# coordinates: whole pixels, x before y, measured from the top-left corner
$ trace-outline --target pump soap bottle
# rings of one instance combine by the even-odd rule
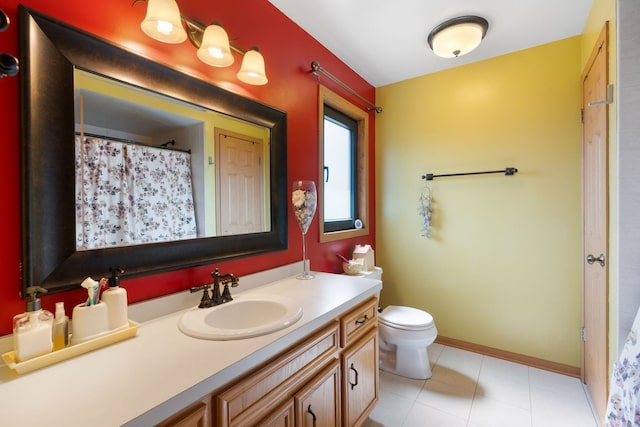
[[[124,270],[120,268],[110,268],[111,276],[108,280],[109,289],[103,292],[102,297],[102,301],[107,304],[109,323],[109,329],[113,331],[126,328],[129,324],[128,317],[128,308],[127,293],[125,289],[119,286],[120,278],[118,275],[124,273]]]
[[[48,353],[52,351],[52,331],[53,317],[52,313],[41,308],[41,303],[37,296],[42,293],[47,293],[45,289],[38,287],[29,287],[25,290],[29,298],[26,304],[26,312],[21,314],[16,315],[13,319],[13,339],[17,362],[22,362],[35,357]]]

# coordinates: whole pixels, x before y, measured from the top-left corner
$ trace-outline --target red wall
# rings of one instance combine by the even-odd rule
[[[318,179],[317,79],[309,73],[312,60],[318,60],[322,66],[373,103],[376,90],[351,70],[266,0],[204,2],[200,0],[177,0],[183,15],[205,22],[220,21],[236,45],[245,49],[258,45],[265,58],[269,83],[261,87],[245,85],[235,78],[240,60],[227,69],[212,68],[203,64],[197,59],[194,48],[187,42],[177,45],[166,45],[149,38],[139,29],[146,10],[146,3],[139,2],[132,6],[132,0],[113,0],[93,2],[82,0],[24,0],[21,4],[83,29],[152,59],[231,91],[276,107],[288,113],[288,182],[298,179]],[[2,166],[0,170],[0,198],[4,207],[0,212],[0,235],[2,239],[0,259],[0,336],[11,333],[13,315],[24,311],[24,302],[20,299],[21,218],[20,203],[19,106],[19,77],[0,78],[0,143],[2,147]],[[127,289],[130,303],[184,290],[191,286],[209,282],[214,264],[127,280],[125,275],[121,285]],[[334,253],[349,255],[355,244],[373,244],[375,240],[374,194],[372,190],[370,201],[370,233],[369,237],[322,244],[318,242],[319,227],[316,215],[308,235],[308,250],[312,269],[318,271],[341,272],[341,266]],[[223,272],[232,272],[240,276],[301,260],[302,242],[298,226],[289,211],[289,250],[216,264]],[[11,26],[0,34],[0,51],[18,56],[18,1],[0,0],[0,7],[10,18]],[[64,301],[68,312],[85,298],[84,290],[42,297],[43,307],[52,311],[56,301]],[[370,189],[374,188],[374,118],[371,112],[370,139]],[[321,82],[358,106],[361,102],[326,79]]]

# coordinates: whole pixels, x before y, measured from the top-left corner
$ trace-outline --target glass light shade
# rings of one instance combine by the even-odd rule
[[[243,82],[254,85],[265,85],[268,81],[266,75],[263,55],[258,50],[253,49],[246,52],[244,56],[241,68],[236,77]]]
[[[461,56],[470,52],[479,46],[484,34],[484,29],[480,24],[474,23],[461,23],[441,30],[433,36],[432,43],[432,48],[435,54],[441,57],[450,58]]]
[[[209,65],[219,67],[225,67],[233,64],[234,58],[230,50],[229,40],[226,32],[220,25],[212,24],[205,29],[201,45],[197,52],[197,55],[200,60]]]
[[[177,3],[173,0],[148,0],[146,16],[141,25],[143,32],[152,38],[162,42],[175,44],[180,43],[186,40],[187,35],[182,23],[180,12]]]

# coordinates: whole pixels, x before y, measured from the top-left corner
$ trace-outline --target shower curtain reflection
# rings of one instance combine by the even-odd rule
[[[191,174],[191,153],[139,145],[131,144],[99,138],[76,136],[75,144],[76,160],[76,246],[78,250],[84,250],[196,238],[197,234]]]

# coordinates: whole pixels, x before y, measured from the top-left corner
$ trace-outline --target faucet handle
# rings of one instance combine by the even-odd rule
[[[191,287],[189,292],[194,293],[202,290],[203,294],[199,305],[197,306],[200,308],[208,308],[212,306],[212,301],[209,294],[209,286],[211,285],[201,285],[203,286]]]
[[[221,297],[221,302],[223,303],[228,302],[233,300],[229,288],[229,282],[225,282],[223,290]],[[232,283],[231,281],[232,285],[233,287],[233,281]]]
[[[201,285],[203,286],[192,287],[189,289],[191,294],[192,293],[198,292],[209,287],[209,285]]]

